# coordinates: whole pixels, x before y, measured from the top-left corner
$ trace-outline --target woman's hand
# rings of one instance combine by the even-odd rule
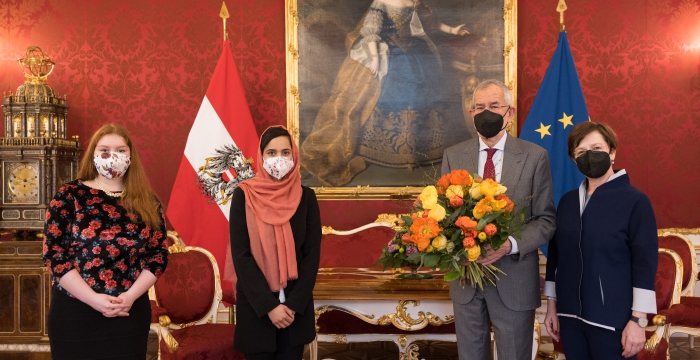
[[[292,323],[294,319],[294,311],[290,309],[286,306],[281,304],[275,308],[269,312],[268,311],[268,316],[273,324],[276,328],[281,329],[288,327]]]
[[[117,315],[118,316],[129,316],[129,312],[131,308],[133,305],[133,303],[136,299],[130,291],[120,294],[118,297],[121,301]]]
[[[450,33],[455,35],[462,36],[468,34],[469,34],[469,32],[466,28],[465,30],[464,27],[466,24],[461,24],[451,29]]]
[[[629,321],[624,329],[622,333],[622,343],[623,351],[622,356],[626,358],[632,357],[642,350],[643,347],[646,340],[645,329],[641,327],[635,322]],[[634,311],[633,310],[633,315],[637,317],[646,317],[646,314]]]
[[[105,294],[98,293],[94,293],[88,297],[85,302],[94,309],[102,314],[107,317],[117,317],[122,308],[122,299]]]
[[[558,318],[556,310],[556,300],[549,299],[547,303],[547,311],[546,316],[544,322],[547,331],[553,339],[559,342],[560,340],[560,336],[558,330]]]
[[[379,57],[377,56],[372,56],[372,60],[370,66],[370,70],[372,74],[375,78],[378,76],[379,62]]]

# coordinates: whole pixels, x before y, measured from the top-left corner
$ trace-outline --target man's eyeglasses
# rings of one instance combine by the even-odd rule
[[[492,112],[497,112],[497,110],[501,108],[510,107],[509,105],[502,105],[492,104],[487,107],[481,106],[479,106],[473,107],[474,112],[477,114],[482,112],[487,109]]]

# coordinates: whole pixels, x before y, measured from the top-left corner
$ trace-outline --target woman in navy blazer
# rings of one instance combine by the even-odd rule
[[[575,125],[568,137],[568,152],[586,178],[578,188],[567,193],[561,199],[557,211],[555,235],[550,243],[546,271],[545,294],[549,298],[545,325],[552,338],[562,342],[567,360],[590,359],[612,359],[635,358],[645,342],[645,328],[647,324],[647,314],[656,312],[654,285],[658,259],[658,243],[655,217],[648,197],[631,185],[625,170],[613,171],[612,166],[616,155],[617,137],[609,126],[602,123],[586,122]]]

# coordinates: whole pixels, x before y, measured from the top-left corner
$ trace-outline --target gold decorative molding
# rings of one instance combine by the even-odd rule
[[[298,60],[299,56],[298,50],[297,50],[293,44],[289,44],[288,49],[289,53],[291,54],[293,58]]]
[[[399,360],[418,360],[418,354],[419,346],[415,344],[411,344],[406,350],[406,352],[400,353]]]
[[[662,228],[664,229],[659,229],[657,230],[658,236],[662,236],[670,234],[692,235],[700,235],[700,228]]]
[[[399,343],[402,348],[406,346],[407,342],[407,336],[405,335],[400,335],[398,339]]]
[[[340,335],[332,334],[329,336],[333,337],[335,343],[340,344],[346,344],[348,343],[347,336],[344,334]]]
[[[417,313],[418,317],[417,319],[412,318],[407,309],[406,304],[413,303],[414,308],[420,305],[420,300],[400,300],[396,309],[396,313],[383,315],[377,320],[378,325],[386,326],[392,324],[397,328],[406,331],[414,331],[423,329],[428,325],[439,326],[444,324],[454,322],[454,316],[446,316],[444,320],[440,318],[440,317],[429,312],[425,314],[422,310]]]
[[[354,234],[367,229],[375,227],[385,227],[390,228],[395,231],[401,230],[403,226],[403,221],[400,217],[407,214],[380,214],[374,222],[349,230],[345,231],[337,230],[330,226],[322,226],[322,234],[325,235],[333,234],[336,235],[349,235]]]

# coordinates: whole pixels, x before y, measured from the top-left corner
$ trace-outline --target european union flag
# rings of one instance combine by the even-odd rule
[[[566,192],[578,187],[584,178],[568,155],[567,140],[570,131],[576,124],[590,120],[579,79],[569,45],[566,32],[561,31],[559,35],[558,45],[536,96],[533,104],[520,132],[520,138],[538,144],[548,151],[553,183],[553,196],[556,207],[560,199]],[[546,257],[547,253],[547,245],[541,248]]]

